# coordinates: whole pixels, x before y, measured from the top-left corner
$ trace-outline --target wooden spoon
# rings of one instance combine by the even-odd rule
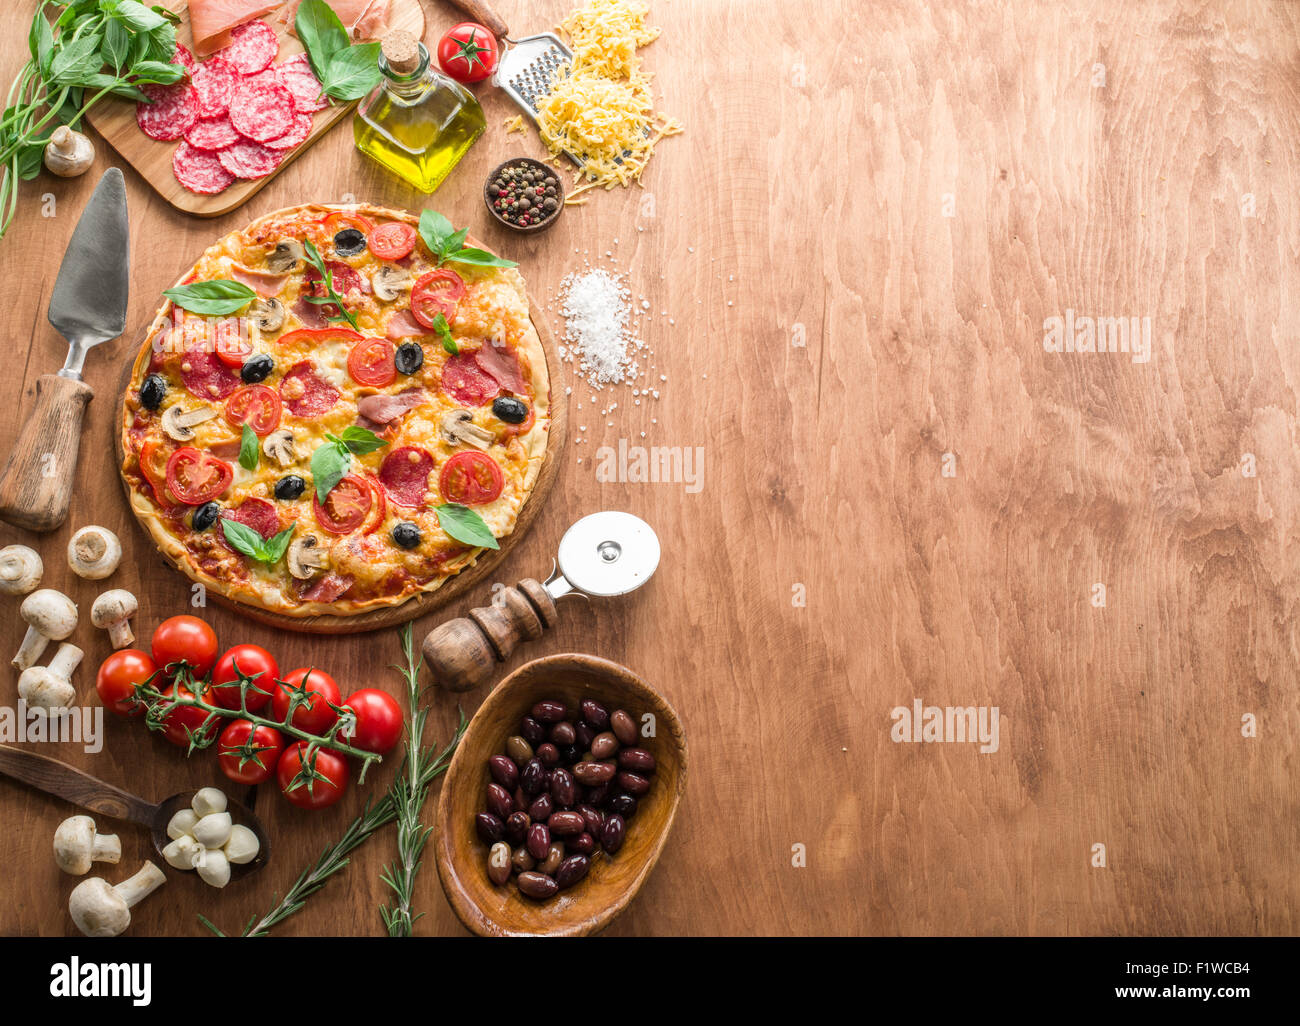
[[[0,744],[0,773],[53,796],[61,798],[92,812],[115,819],[130,821],[150,828],[153,845],[160,856],[171,839],[167,833],[167,825],[176,812],[190,806],[196,791],[192,790],[177,793],[155,805],[56,759]],[[250,875],[264,867],[269,860],[270,844],[264,829],[252,810],[239,801],[228,799],[228,809],[234,822],[253,831],[259,842],[258,854],[251,862],[231,865],[231,881]]]

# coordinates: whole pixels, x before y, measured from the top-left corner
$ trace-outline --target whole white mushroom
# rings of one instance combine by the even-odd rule
[[[75,689],[71,682],[71,676],[83,658],[84,652],[75,645],[64,643],[59,648],[48,666],[30,666],[19,676],[18,687],[19,696],[31,707],[44,709],[50,712],[62,712],[70,708],[76,697]]]
[[[43,574],[43,563],[38,553],[29,547],[20,545],[9,545],[0,550],[0,593],[11,595],[24,595],[35,589],[39,583]]]
[[[77,815],[64,820],[58,827],[54,836],[53,845],[56,863],[63,872],[73,875],[83,875],[89,871],[93,862],[119,863],[121,855],[120,840],[115,834],[98,834],[93,818],[85,815]]]
[[[68,543],[67,556],[70,567],[77,574],[85,579],[98,580],[110,576],[119,564],[122,553],[120,541],[112,531],[97,525],[90,525],[76,531]]]
[[[53,589],[40,589],[29,594],[24,600],[20,608],[20,615],[29,626],[19,649],[11,664],[20,671],[35,665],[50,641],[61,641],[69,636],[77,626],[78,618],[76,605],[65,595]]]
[[[146,861],[141,869],[133,876],[114,886],[97,877],[88,878],[77,885],[69,895],[69,911],[74,922],[80,931],[88,937],[112,937],[121,934],[131,923],[130,909],[163,884],[167,878],[153,862]]]

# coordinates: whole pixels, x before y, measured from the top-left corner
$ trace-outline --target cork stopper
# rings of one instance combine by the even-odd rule
[[[398,75],[410,75],[419,70],[421,59],[418,39],[410,31],[398,29],[387,34],[381,41],[381,51],[390,68]]]

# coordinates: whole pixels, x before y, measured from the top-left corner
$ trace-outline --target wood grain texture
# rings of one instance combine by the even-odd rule
[[[514,255],[541,302],[584,260],[621,270],[651,305],[642,323],[661,397],[635,406],[629,390],[574,388],[569,456],[529,538],[500,567],[500,583],[545,575],[565,527],[597,508],[627,509],[648,521],[664,541],[663,563],[647,587],[608,602],[577,603],[501,671],[548,652],[588,651],[628,665],[674,704],[691,742],[689,789],[657,869],[607,934],[1293,934],[1300,931],[1300,792],[1296,777],[1300,476],[1297,466],[1300,113],[1300,8],[1256,2],[827,2],[650,0],[664,37],[644,52],[664,110],[685,120],[686,135],[662,142],[640,189],[596,194],[541,236],[508,240],[481,208],[482,177],[506,155],[539,152],[535,137],[501,133],[510,105],[481,88],[490,128],[430,203]],[[129,173],[135,259],[128,337],[91,353],[86,380],[107,390],[168,284],[216,232],[291,202],[345,198],[414,207],[421,199],[362,159],[342,127],[216,228],[178,214]],[[0,452],[12,445],[36,379],[64,356],[44,317],[55,268],[95,177],[28,184],[0,259],[11,301]],[[220,895],[173,874],[166,901],[142,905],[131,932],[198,934],[197,910],[230,929],[265,907],[362,806],[360,791],[314,817],[265,794],[257,805],[278,847],[274,865]],[[68,807],[0,781],[0,863],[25,869],[1,886],[0,932],[63,934],[67,886],[49,856],[49,838]],[[70,524],[44,539],[0,528],[0,541],[39,543],[49,583],[88,607],[96,591],[65,571],[60,550],[74,526],[95,521],[132,536],[108,455],[113,403],[93,403]],[[222,640],[268,644],[287,667],[326,662],[342,683],[398,689],[395,632],[348,638],[291,637],[209,609]],[[57,756],[149,797],[213,780],[210,763],[185,759],[134,725],[109,722],[101,754],[59,744]],[[395,850],[386,831],[281,931],[287,934],[382,933],[380,870]],[[1000,708],[1000,747],[892,743],[890,711],[914,701]],[[1150,316],[1153,358],[1044,352],[1043,322],[1070,309],[1091,316]],[[597,480],[596,450],[619,442],[705,448],[703,487]],[[189,601],[179,577],[136,552],[110,582],[140,595],[142,631]],[[427,864],[419,879],[420,934],[463,933]],[[568,1],[500,3],[514,32],[542,31],[567,13]],[[481,691],[437,698],[437,737],[482,698]],[[82,628],[84,695],[108,641]],[[124,866],[148,856],[148,838],[122,831]],[[451,9],[428,5],[430,37],[459,20]],[[19,63],[23,40],[12,32],[0,44],[0,67]],[[416,631],[491,598],[487,585]],[[0,646],[18,647],[21,626],[12,611],[0,628]],[[1258,737],[1242,737],[1242,715],[1257,717]],[[41,217],[44,192],[57,198],[57,217]],[[1089,865],[1096,844],[1106,844],[1107,868]]]
[[[93,389],[82,381],[49,373],[39,377],[35,384],[36,400],[17,442],[12,448],[0,474],[0,518],[17,527],[43,533],[58,529],[66,519],[76,477],[84,413],[94,394]]]
[[[201,217],[217,217],[238,209],[312,147],[318,139],[340,121],[350,118],[357,103],[335,104],[313,114],[313,128],[306,140],[288,152],[283,161],[271,174],[259,179],[238,180],[217,195],[204,195],[191,192],[179,183],[173,171],[172,160],[177,143],[154,141],[141,131],[136,120],[136,104],[124,99],[108,97],[90,112],[87,119],[101,137],[164,199],[179,210]],[[391,0],[390,28],[411,31],[419,40],[425,33],[424,11],[419,0]],[[277,64],[305,49],[285,24],[278,22],[278,12],[265,19],[276,31],[281,43]],[[177,27],[177,40],[193,50],[193,40],[185,0],[164,0],[163,5],[181,15],[181,22]]]

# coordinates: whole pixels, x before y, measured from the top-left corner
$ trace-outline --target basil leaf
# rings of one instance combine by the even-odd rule
[[[301,0],[294,21],[295,31],[307,52],[312,69],[323,85],[329,81],[329,68],[334,55],[348,48],[350,40],[347,32],[338,16],[324,0]]]
[[[165,18],[136,0],[120,0],[109,12],[110,17],[137,32],[150,33],[169,24]]]
[[[181,65],[150,60],[145,60],[136,63],[131,70],[135,80],[158,84],[172,84],[184,77],[185,71]]]
[[[445,532],[454,539],[473,546],[498,550],[499,544],[486,524],[478,514],[464,505],[456,503],[446,503],[434,508],[440,525]]]
[[[131,42],[130,35],[120,21],[108,21],[105,26],[103,42],[101,48],[101,54],[105,62],[116,71],[120,71],[129,54]]]
[[[435,211],[426,209],[422,211],[419,223],[419,234],[430,252],[441,261],[446,251],[449,239],[454,233],[453,227],[446,217]]]
[[[352,457],[344,444],[331,442],[320,446],[313,452],[310,463],[317,498],[323,505],[329,492],[334,488],[347,472]]]
[[[352,454],[363,455],[377,450],[389,444],[371,431],[356,425],[349,425],[336,440],[334,435],[329,437],[344,445]]]
[[[273,563],[278,561],[284,554],[295,530],[292,525],[263,543],[265,556],[258,557],[263,561]]]
[[[469,229],[465,227],[456,232],[446,240],[446,248],[447,252],[454,252],[463,248]]]
[[[234,548],[243,554],[255,559],[259,558],[258,554],[264,550],[265,541],[257,531],[245,525],[226,517],[222,517],[220,521],[225,537]]]
[[[57,85],[76,84],[85,76],[99,72],[103,62],[99,52],[102,34],[97,32],[88,32],[87,34],[73,40],[58,50],[51,63],[50,76],[52,83]]]
[[[28,144],[17,153],[17,169],[20,179],[27,181],[34,179],[41,172],[45,147],[38,142]]]
[[[376,42],[351,47],[335,54],[330,58],[328,76],[322,91],[327,95],[346,102],[363,98],[381,83],[382,75],[378,63],[380,44]]]
[[[196,314],[225,316],[240,311],[256,298],[256,294],[251,288],[238,282],[224,279],[217,279],[178,286],[164,291],[163,295],[179,307]]]
[[[455,262],[477,266],[487,266],[508,268],[518,266],[516,262],[499,258],[488,252],[477,248],[463,248],[448,254],[444,259],[448,262]]]
[[[241,466],[250,472],[256,470],[259,460],[259,453],[260,449],[258,436],[246,422],[242,427],[241,442],[238,461]]]
[[[53,32],[42,10],[34,17],[29,33],[29,47],[34,63],[44,73],[46,69],[46,62],[52,52],[53,44]]]
[[[459,349],[452,335],[444,314],[440,312],[435,317],[433,323],[434,330],[440,335],[444,349],[451,355],[459,354]]]

